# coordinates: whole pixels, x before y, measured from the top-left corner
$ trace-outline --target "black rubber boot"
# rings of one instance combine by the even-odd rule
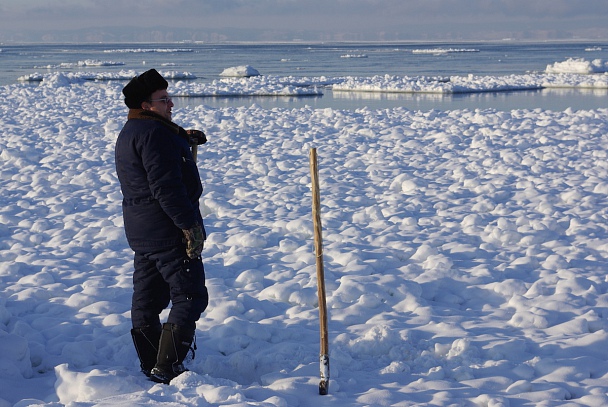
[[[163,324],[156,364],[151,371],[150,379],[154,382],[168,384],[171,380],[187,370],[182,363],[191,349],[192,349],[194,359],[194,350],[192,346],[195,330],[185,329],[173,324],[166,323]]]
[[[150,377],[151,371],[156,364],[161,333],[160,325],[155,327],[149,326],[134,328],[131,331],[133,341],[138,357],[139,357],[141,370],[147,377]]]

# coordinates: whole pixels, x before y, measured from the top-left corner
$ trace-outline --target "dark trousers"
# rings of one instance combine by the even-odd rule
[[[208,293],[205,283],[205,273],[201,258],[189,259],[186,254],[185,248],[180,246],[167,250],[142,253],[136,252],[134,258],[134,269],[133,280],[134,290],[132,301],[131,315],[133,327],[137,328],[147,326],[160,326],[159,314],[172,303],[167,322],[185,328],[195,330],[196,322],[208,304]]]

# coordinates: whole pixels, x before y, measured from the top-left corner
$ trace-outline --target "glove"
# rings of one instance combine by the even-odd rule
[[[204,144],[208,141],[204,132],[199,130],[186,130],[187,135],[188,133],[189,139],[189,144],[192,145],[200,145]]]
[[[185,238],[186,248],[186,252],[189,258],[193,259],[198,258],[201,254],[203,249],[204,243],[204,235],[202,227],[198,222],[191,228],[182,230]]]

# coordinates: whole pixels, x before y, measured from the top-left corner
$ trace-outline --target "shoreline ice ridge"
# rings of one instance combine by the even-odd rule
[[[476,52],[480,52],[480,50],[478,49],[471,49],[439,48],[432,48],[430,49],[416,49],[412,50],[413,55],[414,54],[430,54],[435,55],[451,53],[457,53]]]
[[[102,51],[105,53],[167,53],[188,52],[194,52],[194,49],[184,48],[148,48],[128,48],[124,49],[110,49]]]
[[[258,71],[249,66],[227,68],[230,74],[240,76],[222,77],[211,82],[198,82],[196,76],[190,72],[162,71],[163,76],[174,81],[173,91],[176,96],[188,97],[215,96],[299,96],[322,95],[321,88],[329,88],[336,91],[392,93],[430,93],[443,94],[524,91],[548,88],[571,88],[603,90],[608,88],[608,63],[601,60],[588,61],[581,59],[569,59],[546,67],[546,72],[495,76],[467,75],[446,77],[438,76],[413,76],[379,75],[367,77],[325,77],[303,77],[268,75],[259,75]],[[74,72],[36,73],[19,77],[18,82],[41,82],[48,86],[52,86],[52,82],[73,83],[88,81],[126,81],[138,74],[134,70],[122,70],[118,72]],[[243,76],[246,72],[254,76]]]

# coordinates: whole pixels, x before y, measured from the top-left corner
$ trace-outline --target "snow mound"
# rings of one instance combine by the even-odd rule
[[[600,59],[596,59],[592,61],[589,61],[582,58],[570,58],[562,62],[557,62],[551,65],[548,65],[545,72],[555,74],[568,73],[581,74],[608,73],[608,63]]]
[[[261,74],[257,70],[249,65],[244,65],[242,66],[232,67],[224,69],[220,74],[220,76],[229,77],[245,77],[258,76]]]

